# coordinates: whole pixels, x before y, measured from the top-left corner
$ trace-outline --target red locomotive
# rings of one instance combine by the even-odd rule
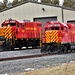
[[[41,38],[40,40],[41,36],[42,26],[41,22],[27,22],[15,20],[9,19],[10,20],[6,20],[2,23],[1,27],[2,26],[0,29],[1,34],[0,32],[0,38],[3,38],[4,40],[4,38],[8,41],[10,46],[8,46],[12,49],[16,48],[17,46],[20,50],[22,47],[26,47],[27,48],[31,46],[34,48],[35,47],[40,46],[40,44]],[[7,45],[6,47],[5,45],[6,48],[4,49],[8,49]]]
[[[75,25],[73,24],[68,23],[54,22],[50,21],[52,22],[47,22],[45,27],[44,28],[44,35],[45,35],[44,39],[45,39],[42,44],[41,51],[41,52],[46,53],[47,52],[48,53],[52,53],[65,52],[71,51],[75,49]]]
[[[41,52],[48,53],[52,53],[65,52],[70,51],[75,49],[75,26],[74,24],[66,23],[57,22],[51,21],[52,22],[47,22],[44,28],[44,36],[45,36],[43,39],[42,34],[42,23],[40,22],[28,22],[15,20],[9,19],[10,20],[6,20],[1,24],[0,33],[0,45],[1,49],[3,46],[3,49],[13,49],[18,47],[20,49],[23,47],[27,47],[25,48],[31,47],[36,48],[37,46],[41,46],[42,44],[41,50]],[[43,40],[41,40],[42,38]],[[42,41],[42,43],[40,42]]]

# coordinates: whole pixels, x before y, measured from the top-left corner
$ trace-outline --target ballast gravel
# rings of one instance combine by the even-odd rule
[[[11,57],[23,56],[32,55],[41,54],[40,51],[40,49],[29,49],[27,50],[17,50],[19,51],[15,50],[17,51],[12,51],[0,52],[0,58],[4,58]]]
[[[75,61],[75,53],[71,53],[69,54],[55,55],[42,57],[32,58],[26,59],[22,59],[10,61],[4,61],[0,62],[0,74],[9,74],[9,75],[13,73],[19,73],[27,71],[29,69],[33,69],[31,70],[42,68],[55,66],[59,65],[63,63],[68,63],[74,61]]]

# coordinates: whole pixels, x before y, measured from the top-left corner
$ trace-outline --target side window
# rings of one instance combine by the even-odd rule
[[[64,30],[63,26],[62,28],[61,26],[61,30]]]
[[[47,29],[49,28],[45,28],[45,31],[49,30]]]
[[[16,23],[16,26],[17,28],[21,26],[20,25],[19,23]]]
[[[18,24],[15,26],[20,27],[20,25]]]
[[[24,29],[24,25],[22,23],[21,28]]]
[[[68,28],[66,27],[64,27],[64,31],[68,31]]]
[[[5,24],[2,24],[2,28],[4,25]]]

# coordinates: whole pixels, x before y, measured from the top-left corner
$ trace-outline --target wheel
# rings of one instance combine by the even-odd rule
[[[46,49],[47,54],[48,53],[51,53],[51,46],[48,45]]]
[[[70,49],[72,50],[69,51],[74,52],[75,52],[75,50]]]
[[[19,50],[21,50],[21,47],[19,47]]]
[[[46,45],[43,45],[41,48],[41,53],[46,53]]]
[[[37,46],[32,46],[32,49],[35,49],[36,47]]]
[[[14,50],[14,47],[11,47],[11,50]]]
[[[65,46],[63,46],[62,50],[64,53],[68,52],[67,47]]]
[[[47,50],[45,50],[49,53],[59,53],[60,50],[59,49],[58,45],[53,46],[55,45],[49,45],[48,47],[47,45]]]

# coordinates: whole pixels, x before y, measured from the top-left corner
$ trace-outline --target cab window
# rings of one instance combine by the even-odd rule
[[[54,27],[51,27],[50,30],[54,30]]]
[[[61,28],[57,27],[50,27],[50,30],[59,30]]]
[[[2,28],[4,25],[5,24],[2,24]]]
[[[59,30],[59,27],[55,27],[55,30]]]
[[[62,28],[61,26],[61,30],[64,30],[63,26]]]

